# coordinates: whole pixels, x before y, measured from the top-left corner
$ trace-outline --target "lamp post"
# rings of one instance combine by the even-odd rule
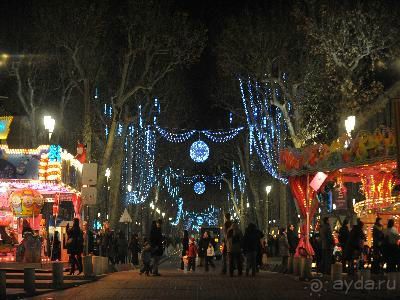
[[[110,168],[107,168],[105,172],[105,176],[107,180],[107,184],[106,201],[106,220],[108,220],[108,210],[109,194],[110,187],[109,184],[109,180],[111,175],[111,171]]]
[[[50,116],[44,116],[43,120],[44,122],[44,126],[47,131],[48,129],[49,135],[49,141],[50,143],[52,133],[53,133],[55,125],[55,119],[54,119]]]
[[[266,190],[267,196],[266,201],[266,205],[265,209],[266,215],[265,217],[267,221],[266,223],[266,227],[267,235],[269,234],[269,222],[268,224],[269,218],[269,194],[271,191],[272,187],[273,186],[269,185],[267,187],[266,185]]]

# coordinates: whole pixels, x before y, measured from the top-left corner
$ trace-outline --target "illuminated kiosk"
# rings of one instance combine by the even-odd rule
[[[66,240],[65,231],[60,226],[61,221],[70,221],[75,217],[80,217],[81,199],[80,195],[82,164],[58,145],[43,145],[35,149],[9,149],[7,145],[0,145],[0,267],[12,267],[20,267],[28,265],[39,268],[45,263],[50,262],[51,248],[51,240],[56,229],[60,234],[61,248],[61,260],[65,260],[66,254],[64,247]],[[34,233],[35,239],[40,241],[40,253],[38,258],[37,252],[27,260],[20,246],[23,239],[22,233],[23,223],[27,224],[28,222]]]
[[[384,226],[389,218],[395,219],[395,226],[400,228],[398,213],[400,209],[400,197],[394,193],[394,187],[399,184],[399,179],[395,175],[397,165],[396,160],[396,145],[395,136],[391,129],[380,127],[374,133],[360,132],[352,140],[347,134],[329,144],[315,144],[299,150],[295,149],[284,149],[280,155],[280,172],[289,178],[289,183],[297,205],[304,221],[306,212],[309,216],[309,225],[318,208],[319,202],[316,196],[316,192],[308,185],[317,172],[324,172],[327,176],[319,191],[321,191],[327,183],[334,183],[335,189],[339,195],[339,205],[343,202],[343,207],[347,207],[350,199],[346,196],[347,190],[344,183],[352,183],[359,187],[361,194],[360,201],[353,204],[354,212],[365,224],[364,229],[368,239],[366,243],[371,244],[373,224],[377,216],[382,217]]]

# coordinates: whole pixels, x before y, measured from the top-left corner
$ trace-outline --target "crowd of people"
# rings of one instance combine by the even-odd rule
[[[356,224],[351,227],[348,220],[344,220],[338,232],[333,232],[329,223],[329,218],[325,217],[318,232],[314,234],[311,240],[312,245],[315,251],[315,258],[318,272],[325,274],[330,274],[331,268],[331,264],[337,261],[342,262],[343,273],[354,274],[358,269],[362,269],[366,266],[371,266],[371,272],[377,274],[382,273],[386,263],[386,272],[393,272],[400,271],[400,249],[399,244],[400,236],[397,230],[394,226],[394,219],[389,219],[385,229],[382,223],[382,219],[378,217],[373,227],[373,235],[372,248],[367,245],[365,231],[363,222],[358,219]],[[337,234],[337,239],[334,238]]]

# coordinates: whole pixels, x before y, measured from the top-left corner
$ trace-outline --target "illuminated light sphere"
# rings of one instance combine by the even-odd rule
[[[196,194],[200,194],[199,195],[204,193],[205,191],[205,186],[204,182],[198,181],[200,182],[196,182],[194,186],[194,190]]]
[[[190,157],[196,162],[203,162],[207,160],[209,156],[209,148],[206,143],[200,140],[198,140],[191,145],[190,150]]]

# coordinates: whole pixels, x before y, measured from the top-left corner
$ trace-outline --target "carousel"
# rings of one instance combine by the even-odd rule
[[[81,185],[81,174],[84,160],[80,160],[80,156],[74,156],[63,149],[58,145],[42,145],[35,149],[11,149],[4,143],[0,147],[0,266],[9,268],[11,264],[24,264],[28,263],[39,264],[47,263],[51,260],[66,260],[67,254],[64,248],[66,237],[65,227],[67,223],[75,217],[80,217],[81,199],[80,193]],[[57,238],[61,243],[60,255],[56,258],[52,257],[54,236],[57,230]]]
[[[333,224],[334,228],[338,227],[345,217],[353,216],[353,223],[357,217],[363,221],[368,244],[372,243],[372,228],[376,218],[381,217],[384,225],[390,219],[395,219],[396,227],[400,228],[400,199],[398,188],[400,181],[397,175],[397,165],[396,156],[397,152],[394,132],[390,129],[382,127],[372,133],[360,132],[353,139],[346,134],[329,144],[316,144],[300,150],[294,149],[286,149],[281,152],[280,172],[288,177],[290,186],[298,207],[309,232],[313,221],[321,204],[322,195],[327,193],[327,186],[331,187],[331,191],[337,193],[334,202],[332,216],[336,216],[337,221]],[[320,183],[313,187],[312,181]],[[347,190],[352,187],[352,194]],[[341,211],[346,213],[340,216]]]

